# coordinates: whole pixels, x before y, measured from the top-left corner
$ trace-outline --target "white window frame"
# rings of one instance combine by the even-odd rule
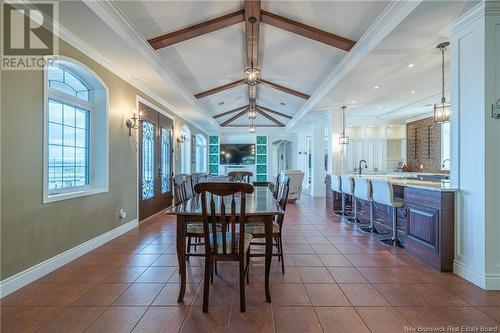
[[[69,71],[76,76],[89,87],[90,91],[89,98],[89,102],[80,99],[60,91],[54,88],[49,87],[48,82],[48,66],[44,67],[44,99],[43,130],[43,203],[48,203],[101,193],[109,192],[109,119],[108,115],[109,109],[109,92],[107,87],[97,74],[83,64],[71,58],[61,56],[57,56],[56,65],[64,69]],[[62,189],[56,193],[50,193],[48,187],[48,142],[49,99],[76,106],[89,111],[89,162],[89,184],[84,186],[80,186]],[[99,164],[99,172],[100,176],[98,182],[96,175],[95,139],[95,132],[96,112],[104,112],[101,116],[106,121],[100,127],[105,129],[103,137],[105,141],[102,154],[106,157]],[[96,110],[95,88],[98,84],[100,93],[105,98],[99,104],[104,106],[104,110]],[[87,80],[84,76],[88,76],[92,80]],[[46,57],[54,59],[51,55]],[[93,85],[90,81],[96,81]],[[47,66],[50,61],[46,61]]]
[[[206,173],[207,171],[207,151],[208,147],[207,138],[202,134],[197,134],[196,137],[196,148],[195,146],[196,152],[195,171],[197,172]],[[198,164],[198,160],[200,157],[201,165],[201,170],[197,169]],[[201,153],[201,158],[198,153],[198,149],[199,147],[203,147],[200,149]],[[203,141],[204,145],[199,144]]]

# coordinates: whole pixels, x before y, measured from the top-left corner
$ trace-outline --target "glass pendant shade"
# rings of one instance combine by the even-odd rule
[[[260,81],[260,71],[258,68],[251,66],[252,67],[247,67],[244,72],[244,79],[245,83],[251,86],[257,85]]]
[[[255,127],[256,126],[252,125],[251,126],[249,129],[249,133],[255,133],[256,129],[255,131]]]
[[[442,100],[442,102],[434,105],[434,121],[437,123],[446,123],[451,121],[451,105],[444,100]]]
[[[248,114],[248,118],[251,119],[255,119],[256,117],[256,113],[255,109],[249,109]]]

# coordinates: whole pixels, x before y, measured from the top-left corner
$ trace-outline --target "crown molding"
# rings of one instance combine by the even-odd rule
[[[485,16],[500,16],[500,1],[481,1],[480,3],[473,7],[467,12],[461,16],[450,25],[443,31],[443,35],[450,36],[456,33],[470,25],[479,19]]]
[[[194,97],[184,85],[172,72],[164,60],[150,45],[147,41],[126,16],[112,1],[82,0],[88,7],[119,36],[142,55],[142,58],[149,62],[157,72],[165,81],[169,82],[177,89],[180,94],[191,106],[195,110],[202,114],[207,120],[204,126],[191,117],[185,115],[181,116],[188,121],[204,129],[203,131],[212,131],[221,127],[210,115],[198,101]]]
[[[324,97],[356,66],[391,32],[421,3],[421,0],[394,0],[389,4],[353,47],[326,78],[311,96],[303,105],[294,117],[288,123],[285,128],[289,130],[298,124],[301,119]]]

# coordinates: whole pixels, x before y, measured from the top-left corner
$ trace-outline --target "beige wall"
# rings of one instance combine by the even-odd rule
[[[60,41],[60,54],[77,60],[88,66],[102,79],[109,89],[109,192],[46,204],[42,204],[43,164],[43,71],[2,71],[1,76],[1,250],[1,279],[4,279],[132,220],[137,218],[136,151],[136,136],[128,137],[125,120],[136,106],[136,95],[140,95],[156,105],[155,101],[149,98],[132,86],[67,44]],[[175,116],[176,136],[181,125],[186,123],[183,119]],[[118,213],[121,207],[127,211],[126,220],[119,220]],[[199,129],[189,125],[193,135],[200,133]],[[176,170],[180,170],[180,157],[176,156]],[[175,150],[177,145],[174,137]]]

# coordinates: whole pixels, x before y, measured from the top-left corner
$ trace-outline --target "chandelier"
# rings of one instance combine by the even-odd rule
[[[254,86],[261,82],[260,70],[256,67],[255,67],[253,63],[254,41],[254,25],[256,22],[256,18],[251,16],[248,20],[251,25],[251,33],[252,37],[251,50],[250,56],[252,60],[250,66],[246,67],[244,71],[244,81],[247,85]]]
[[[451,105],[446,102],[445,93],[445,64],[444,55],[446,48],[451,43],[447,42],[443,42],[436,46],[441,52],[442,64],[441,62],[442,80],[442,93],[441,102],[434,104],[434,121],[437,123],[445,123],[450,122],[451,118]]]
[[[255,107],[254,105],[250,105],[248,113],[248,118],[253,120],[254,119],[256,118],[256,112]]]
[[[349,144],[349,137],[346,135],[345,130],[345,112],[346,106],[342,106],[342,133],[340,137],[339,138],[339,144],[341,145],[345,145]]]

